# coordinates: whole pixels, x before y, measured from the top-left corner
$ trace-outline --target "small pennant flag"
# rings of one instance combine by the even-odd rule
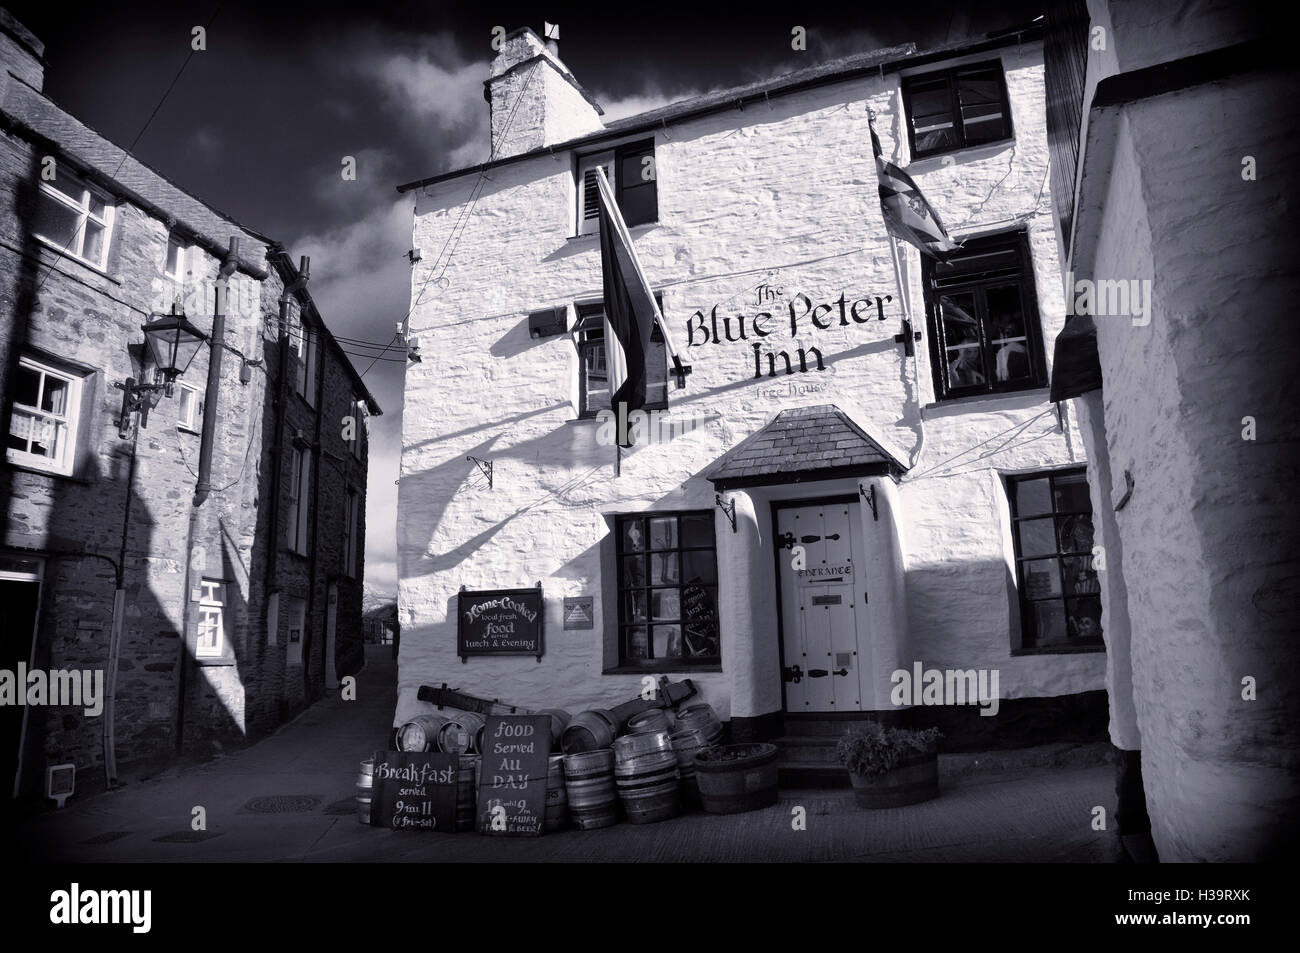
[[[878,177],[883,216],[889,231],[898,238],[915,246],[924,253],[941,260],[961,247],[948,234],[937,214],[908,174],[897,166],[883,158],[880,142],[869,113],[869,126]]]

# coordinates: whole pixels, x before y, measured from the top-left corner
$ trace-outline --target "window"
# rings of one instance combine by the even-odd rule
[[[61,251],[101,270],[105,267],[114,211],[113,203],[106,195],[60,166],[53,181],[40,181],[34,229],[36,237]]]
[[[169,238],[166,252],[165,275],[175,280],[184,280],[185,270],[186,245],[176,236],[172,234]]]
[[[223,612],[225,584],[218,580],[203,579],[202,584],[195,654],[197,658],[221,658],[225,653],[225,636]]]
[[[718,631],[716,547],[712,511],[671,514],[648,514],[618,517],[615,522],[618,584],[619,656],[622,664],[647,667],[721,663]]]
[[[304,324],[294,309],[290,309],[287,335],[290,348],[294,356],[295,389],[311,406],[315,407],[315,384],[318,334]]]
[[[73,471],[81,395],[81,379],[30,358],[22,357],[13,385],[11,415],[7,445],[7,458],[9,462],[62,475],[70,475]]]
[[[355,578],[357,574],[357,548],[358,510],[359,496],[356,490],[348,489],[346,493],[344,521],[344,536],[343,553],[344,557],[343,574]]]
[[[611,397],[606,360],[604,306],[599,304],[577,305],[578,322],[575,329],[580,360],[579,375],[579,417],[593,418],[602,410],[611,410]],[[647,378],[646,409],[666,409],[668,405],[667,394],[667,353],[661,330],[656,324],[652,332],[650,353],[647,357]]]
[[[195,387],[181,382],[177,382],[178,416],[178,426],[182,429],[194,432],[199,430],[200,410],[199,392]]]
[[[913,159],[1011,138],[1010,112],[1001,61],[994,61],[903,78],[902,85],[911,151]]]
[[[1025,232],[1017,232],[966,241],[962,251],[946,262],[937,262],[924,255],[922,263],[928,315],[936,397],[943,399],[983,393],[1007,392],[1045,386],[1046,378],[1031,260]]]
[[[362,431],[364,427],[366,408],[364,401],[354,398],[352,402],[351,416],[353,417],[353,438],[348,442],[353,456],[358,460],[362,459]]]
[[[1009,477],[1008,485],[1021,612],[1022,648],[1102,647],[1100,584],[1093,562],[1094,535],[1089,489],[1083,468]]]
[[[628,227],[657,221],[657,173],[653,140],[645,140],[619,147],[613,151],[578,158],[578,234],[596,234],[599,226],[599,206],[596,167],[603,167],[614,191],[616,202]]]
[[[288,511],[287,547],[301,554],[306,554],[308,541],[308,522],[311,474],[311,458],[305,450],[295,447],[292,451],[292,471],[290,483],[290,503]]]

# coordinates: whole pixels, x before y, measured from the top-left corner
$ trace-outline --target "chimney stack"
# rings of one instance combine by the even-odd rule
[[[492,159],[508,157],[562,142],[603,129],[602,109],[582,88],[558,56],[558,26],[547,23],[545,42],[527,26],[507,35],[491,67],[491,76],[485,83],[485,97],[490,104]]]

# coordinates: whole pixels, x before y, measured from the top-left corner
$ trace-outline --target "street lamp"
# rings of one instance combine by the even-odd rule
[[[173,381],[187,370],[206,338],[202,331],[187,320],[181,310],[174,303],[171,315],[155,314],[143,327],[147,345],[155,366],[155,384],[137,383],[133,377],[116,385],[123,390],[122,410],[118,423],[120,436],[125,439],[129,433],[130,415],[137,411],[141,412],[141,426],[147,425],[148,395],[162,391],[170,398],[173,394]]]

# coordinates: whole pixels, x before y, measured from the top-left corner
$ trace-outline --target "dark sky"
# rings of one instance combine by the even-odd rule
[[[46,95],[108,138],[126,147],[145,129],[134,151],[138,157],[219,210],[313,259],[311,290],[332,330],[345,336],[386,342],[409,306],[410,198],[396,195],[395,185],[486,159],[488,107],[482,98],[493,26],[542,28],[544,18],[561,25],[560,56],[612,119],[713,89],[741,85],[839,56],[912,41],[922,49],[1026,22],[1042,11],[1046,0],[951,4],[924,0],[819,7],[805,2],[771,13],[708,12],[700,4],[626,3],[610,6],[611,16],[593,19],[590,4],[475,4],[320,2],[307,5],[156,2],[69,6],[9,1],[8,9],[46,44]],[[373,421],[366,581],[393,590],[396,477],[400,452],[402,363],[379,362],[364,378],[386,413]],[[191,50],[191,28],[208,23],[207,50],[195,54],[152,121],[148,119]],[[807,28],[807,51],[791,50],[791,27]],[[342,181],[341,160],[357,158],[357,181]],[[371,362],[357,357],[358,371]]]

